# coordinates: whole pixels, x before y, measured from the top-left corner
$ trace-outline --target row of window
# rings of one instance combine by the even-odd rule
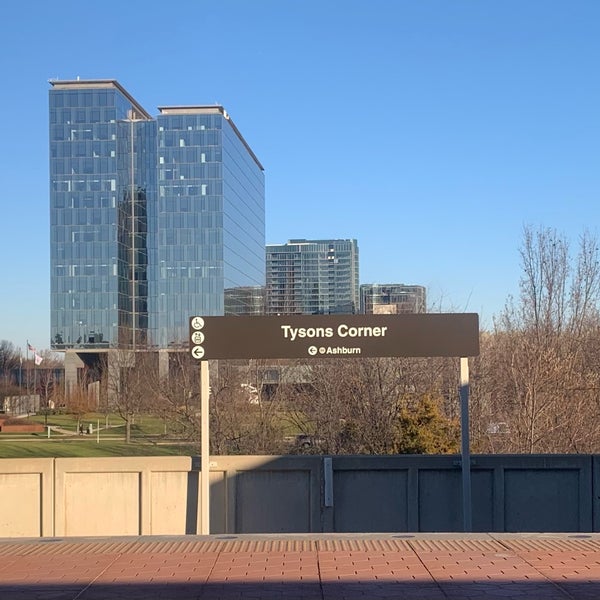
[[[116,292],[116,281],[107,277],[102,277],[96,276],[94,277],[58,277],[55,282],[52,291],[69,296],[80,294],[86,295],[99,292],[103,293]],[[85,308],[89,307],[92,308],[100,306],[95,303],[101,299],[98,297],[85,298],[80,300],[86,304]]]
[[[54,299],[52,305],[53,309],[74,310],[107,310],[116,309],[117,303],[117,294],[112,290],[108,291],[85,289],[87,290],[78,290],[79,293],[61,293],[60,291],[54,295]]]
[[[117,275],[117,263],[111,264],[55,264],[52,270],[54,276],[59,277],[77,277],[82,275],[85,276],[103,277],[107,278],[111,274],[115,276]]]
[[[158,164],[177,164],[181,163],[200,164],[215,162],[221,164],[222,156],[222,151],[220,146],[205,146],[201,147],[183,147],[175,149],[162,153],[158,158]]]
[[[73,225],[57,225],[52,227],[51,236],[51,242],[57,244],[73,244],[84,243],[89,246],[93,247],[95,242],[99,245],[113,245],[117,244],[117,233],[115,229],[112,225],[95,225],[87,223],[81,225],[76,225],[78,229],[73,229]],[[142,234],[138,234],[137,244],[145,245],[145,241]],[[127,240],[131,237],[128,231],[126,232]],[[125,242],[124,239],[119,238],[119,241]],[[92,211],[85,211],[91,213]]]
[[[216,130],[190,131],[179,132],[170,130],[158,133],[158,148],[164,148],[166,153],[169,148],[200,147],[221,146],[221,132]]]
[[[223,117],[217,114],[212,115],[168,115],[158,116],[157,120],[159,132],[166,130],[183,130],[188,131],[210,129],[222,129]]]
[[[83,208],[62,210],[51,210],[51,226],[94,225],[112,225],[116,224],[117,218],[117,210],[106,210],[98,208],[90,209]],[[85,242],[103,239],[108,241],[112,239],[110,231],[108,229],[105,237],[98,237],[86,238]],[[85,241],[74,239],[70,241]]]
[[[199,230],[183,229],[161,229],[159,232],[159,245],[186,245],[203,246],[208,252],[214,246],[221,245],[223,238],[222,230],[218,228],[206,230],[200,229]]]
[[[96,106],[100,107],[115,106],[116,94],[115,90],[111,89],[102,90],[98,89],[95,90],[49,90],[50,109],[55,109],[65,107],[91,107]]]
[[[104,262],[112,261],[117,251],[116,243],[109,243],[105,242],[80,244],[64,243],[66,236],[64,232],[55,234],[51,232],[51,252],[53,261],[69,263],[75,261],[101,260]],[[58,228],[63,230],[66,228]]]
[[[191,198],[199,196],[221,196],[223,187],[221,179],[210,180],[205,183],[200,183],[194,180],[186,180],[182,178],[178,178],[176,184],[159,185],[159,198],[166,198],[170,196],[180,197],[187,196]]]
[[[193,164],[181,163],[176,165],[169,165],[168,167],[159,169],[158,174],[159,181],[185,180],[202,179],[222,179],[222,166],[218,163]]]
[[[80,194],[74,195],[67,193],[57,193],[53,195],[53,207],[52,214],[56,212],[61,212],[53,209],[94,209],[98,208],[103,209],[112,208],[116,208],[116,197],[98,194],[94,194],[84,195]],[[110,214],[114,211],[103,211]],[[95,181],[99,184],[99,180]]]
[[[117,179],[89,179],[66,180],[62,179],[53,179],[51,182],[51,188],[52,192],[92,192],[96,191],[111,192],[117,192]]]
[[[169,264],[187,262],[204,270],[207,268],[204,264],[207,254],[207,250],[201,246],[195,245],[174,245],[164,246],[160,248],[160,264]],[[152,253],[158,254],[158,249]],[[202,276],[209,276],[207,274]]]
[[[98,142],[106,142],[110,141],[115,144],[117,137],[118,125],[114,122],[105,121],[100,123],[88,123],[84,125],[75,125],[69,122],[53,124],[50,127],[49,138],[52,145],[58,145],[67,146],[88,141]],[[129,135],[127,138],[129,143],[130,138]]]

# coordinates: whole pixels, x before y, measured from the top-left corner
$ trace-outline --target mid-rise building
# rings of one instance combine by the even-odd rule
[[[115,80],[50,81],[51,348],[69,350],[165,348],[187,342],[189,315],[222,315],[230,311],[249,314],[261,312],[265,275],[265,202],[263,167],[223,107],[202,105],[162,106],[153,117]]]
[[[359,312],[359,258],[357,240],[351,239],[309,240],[303,239],[293,239],[284,244],[271,244],[266,246],[266,301],[268,314],[352,314]]]
[[[392,284],[362,284],[360,287],[360,311],[364,314],[391,314],[414,313],[426,313],[426,287],[418,285]]]

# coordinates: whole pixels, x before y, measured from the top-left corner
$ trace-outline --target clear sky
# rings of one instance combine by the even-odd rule
[[[115,78],[153,115],[161,105],[222,103],[265,167],[267,203],[267,243],[280,243],[292,238],[356,238],[360,248],[360,282],[425,284],[430,303],[445,310],[479,312],[484,326],[501,310],[509,294],[517,294],[520,273],[518,250],[524,226],[555,228],[575,244],[585,229],[596,235],[600,206],[600,2],[593,0],[177,0],[171,2],[108,0],[27,0],[3,4],[0,31],[1,96],[0,337],[24,348],[27,340],[40,349],[49,348],[48,79]]]

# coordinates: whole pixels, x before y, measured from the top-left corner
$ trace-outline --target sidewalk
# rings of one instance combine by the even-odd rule
[[[30,540],[0,539],[0,599],[5,600],[62,600],[147,599],[258,600],[279,598],[304,600],[413,599],[534,599],[539,600],[600,599],[600,534],[342,534],[308,535],[231,535],[123,538],[56,538]]]

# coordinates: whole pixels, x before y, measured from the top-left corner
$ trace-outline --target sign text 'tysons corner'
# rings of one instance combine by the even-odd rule
[[[344,323],[340,323],[336,328],[330,327],[294,327],[290,325],[280,325],[284,338],[292,342],[298,339],[323,339],[332,338],[336,335],[341,338],[385,337],[388,327],[386,326],[350,326]]]

